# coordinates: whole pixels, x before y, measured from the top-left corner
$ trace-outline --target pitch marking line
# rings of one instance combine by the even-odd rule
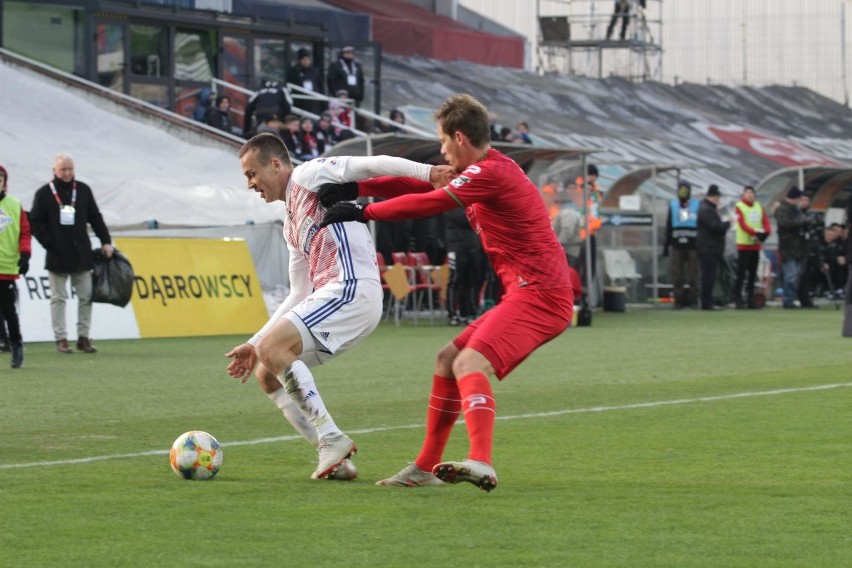
[[[708,402],[713,402],[753,397],[772,396],[795,393],[819,391],[852,387],[852,383],[838,383],[816,386],[736,393],[732,394],[684,399],[679,399],[612,406],[602,406],[506,416],[498,416],[496,420],[511,420],[537,418],[577,414],[661,407]],[[142,452],[105,455],[63,460],[10,464],[0,464],[0,470],[89,463],[116,459],[168,455],[169,450],[154,450]],[[284,436],[223,443],[223,447],[254,445],[302,439],[297,435]],[[367,434],[408,429],[423,428],[423,423],[382,427],[347,431],[352,434]]]

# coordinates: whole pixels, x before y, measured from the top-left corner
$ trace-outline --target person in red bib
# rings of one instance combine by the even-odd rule
[[[430,184],[406,178],[377,178],[354,184],[327,185],[319,190],[320,199],[328,209],[320,226],[347,221],[392,221],[431,216],[455,208],[464,208],[469,222],[479,236],[484,250],[505,290],[500,303],[471,323],[437,355],[428,408],[425,441],[415,461],[392,477],[379,481],[378,485],[403,486],[429,486],[466,481],[488,492],[497,486],[497,476],[492,464],[492,439],[497,409],[489,380],[492,375],[502,380],[537,348],[559,335],[571,323],[574,301],[566,257],[550,224],[549,214],[537,188],[514,161],[491,147],[488,112],[480,102],[466,93],[449,97],[435,114],[443,158],[459,173],[448,185],[434,189]],[[463,413],[470,444],[466,460],[442,461],[443,451],[459,413]],[[389,199],[361,207],[352,201],[359,195],[383,197]]]

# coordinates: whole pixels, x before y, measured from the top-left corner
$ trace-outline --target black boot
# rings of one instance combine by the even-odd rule
[[[22,367],[23,363],[24,355],[24,348],[22,343],[20,342],[11,345],[11,350],[12,354],[11,359],[11,368],[18,368]]]

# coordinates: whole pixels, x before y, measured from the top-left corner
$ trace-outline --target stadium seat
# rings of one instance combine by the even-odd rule
[[[635,287],[637,283],[643,276],[637,272],[635,261],[628,251],[624,249],[611,249],[603,251],[606,275],[612,285],[618,286],[631,285],[631,296],[634,300],[636,296]]]

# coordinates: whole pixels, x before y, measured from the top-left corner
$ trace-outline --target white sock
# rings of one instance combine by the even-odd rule
[[[342,433],[337,427],[327,410],[317,389],[313,376],[304,362],[298,360],[280,372],[277,377],[284,387],[284,389],[293,400],[315,429],[318,437],[322,438],[330,434],[337,434]]]
[[[301,435],[311,444],[316,448],[318,445],[318,436],[315,429],[298,407],[295,402],[286,392],[284,388],[279,388],[272,393],[268,393],[269,397],[282,412],[284,416],[296,430]]]

